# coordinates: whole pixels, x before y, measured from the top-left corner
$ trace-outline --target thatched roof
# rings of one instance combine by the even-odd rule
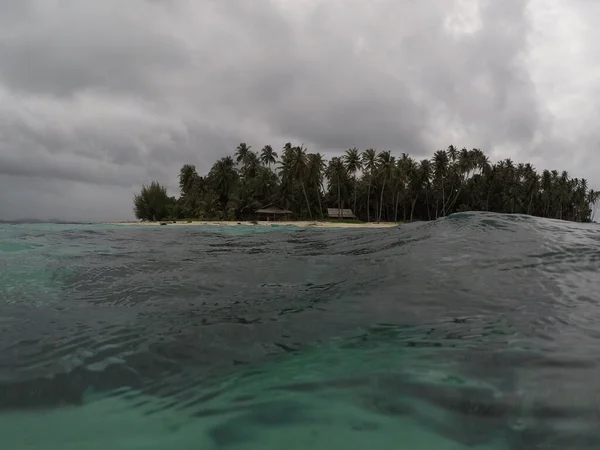
[[[292,212],[286,209],[280,207],[276,205],[267,205],[262,208],[257,210],[256,213],[259,214],[293,214]]]
[[[352,211],[351,209],[350,209],[349,209],[328,208],[327,213],[328,217],[333,218],[355,218],[355,216]]]

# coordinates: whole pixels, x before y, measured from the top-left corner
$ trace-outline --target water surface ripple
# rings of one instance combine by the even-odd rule
[[[514,215],[463,213],[436,221],[383,229],[328,229],[236,226],[160,227],[86,225],[0,225],[0,433],[3,449],[272,449],[467,449],[600,449],[599,410],[600,380],[600,229],[594,224],[578,224]]]

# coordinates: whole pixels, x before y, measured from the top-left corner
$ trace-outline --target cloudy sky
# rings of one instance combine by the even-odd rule
[[[594,188],[600,183],[600,34],[596,21],[600,14],[600,2],[591,0],[101,0],[1,0],[0,5],[0,219],[57,217],[72,220],[116,220],[132,218],[131,193],[154,178],[168,185],[171,195],[177,194],[177,173],[183,163],[194,163],[200,172],[206,172],[216,157],[232,152],[241,140],[258,149],[268,143],[279,149],[288,140],[331,155],[350,147],[388,149],[422,158],[450,145],[482,148],[494,160],[505,157],[532,162],[538,168],[567,169],[572,176],[588,178]]]

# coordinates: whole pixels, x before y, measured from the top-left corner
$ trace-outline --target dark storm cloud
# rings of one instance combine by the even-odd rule
[[[526,158],[530,154],[545,166],[574,161],[571,172],[587,167],[585,150],[567,158],[562,150],[566,142],[598,142],[597,133],[567,126],[566,119],[559,121],[559,107],[541,94],[552,92],[540,74],[548,74],[542,63],[554,58],[543,52],[530,61],[535,18],[552,11],[560,16],[559,3],[519,0],[441,0],[433,3],[404,0],[303,0],[213,0],[45,1],[4,0],[0,6],[0,209],[2,217],[61,215],[79,219],[90,217],[130,218],[132,191],[155,178],[167,184],[172,195],[176,194],[178,169],[185,163],[193,163],[205,173],[216,158],[232,151],[241,140],[257,148],[269,143],[278,148],[290,140],[331,155],[353,146],[404,151],[422,158],[451,143],[484,149],[496,157]],[[564,32],[544,23],[542,29],[566,40]],[[579,93],[597,90],[598,84],[571,87]],[[577,18],[587,10],[584,2],[577,1]],[[91,211],[88,204],[92,198],[98,206]],[[593,112],[585,116],[592,124]]]
[[[161,179],[168,183],[173,177],[173,163],[178,164],[182,158],[197,159],[204,154],[210,154],[212,149],[231,148],[242,136],[228,137],[227,130],[215,130],[200,123],[173,123],[130,119],[123,124],[113,120],[106,123],[102,120],[79,123],[74,129],[52,122],[41,123],[37,120],[10,120],[0,121],[0,134],[4,136],[3,148],[13,150],[0,152],[0,174],[75,181],[104,185],[110,185],[127,187],[154,179]],[[199,169],[208,170],[210,162],[199,161]],[[198,143],[206,147],[195,148]]]

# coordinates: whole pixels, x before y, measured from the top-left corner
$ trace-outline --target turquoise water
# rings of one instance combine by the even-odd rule
[[[599,229],[593,224],[575,224],[518,216],[461,213],[439,221],[385,229],[301,229],[293,227],[143,227],[92,225],[0,225],[0,432],[3,449],[416,449],[600,449],[600,433],[597,429],[599,384]]]

